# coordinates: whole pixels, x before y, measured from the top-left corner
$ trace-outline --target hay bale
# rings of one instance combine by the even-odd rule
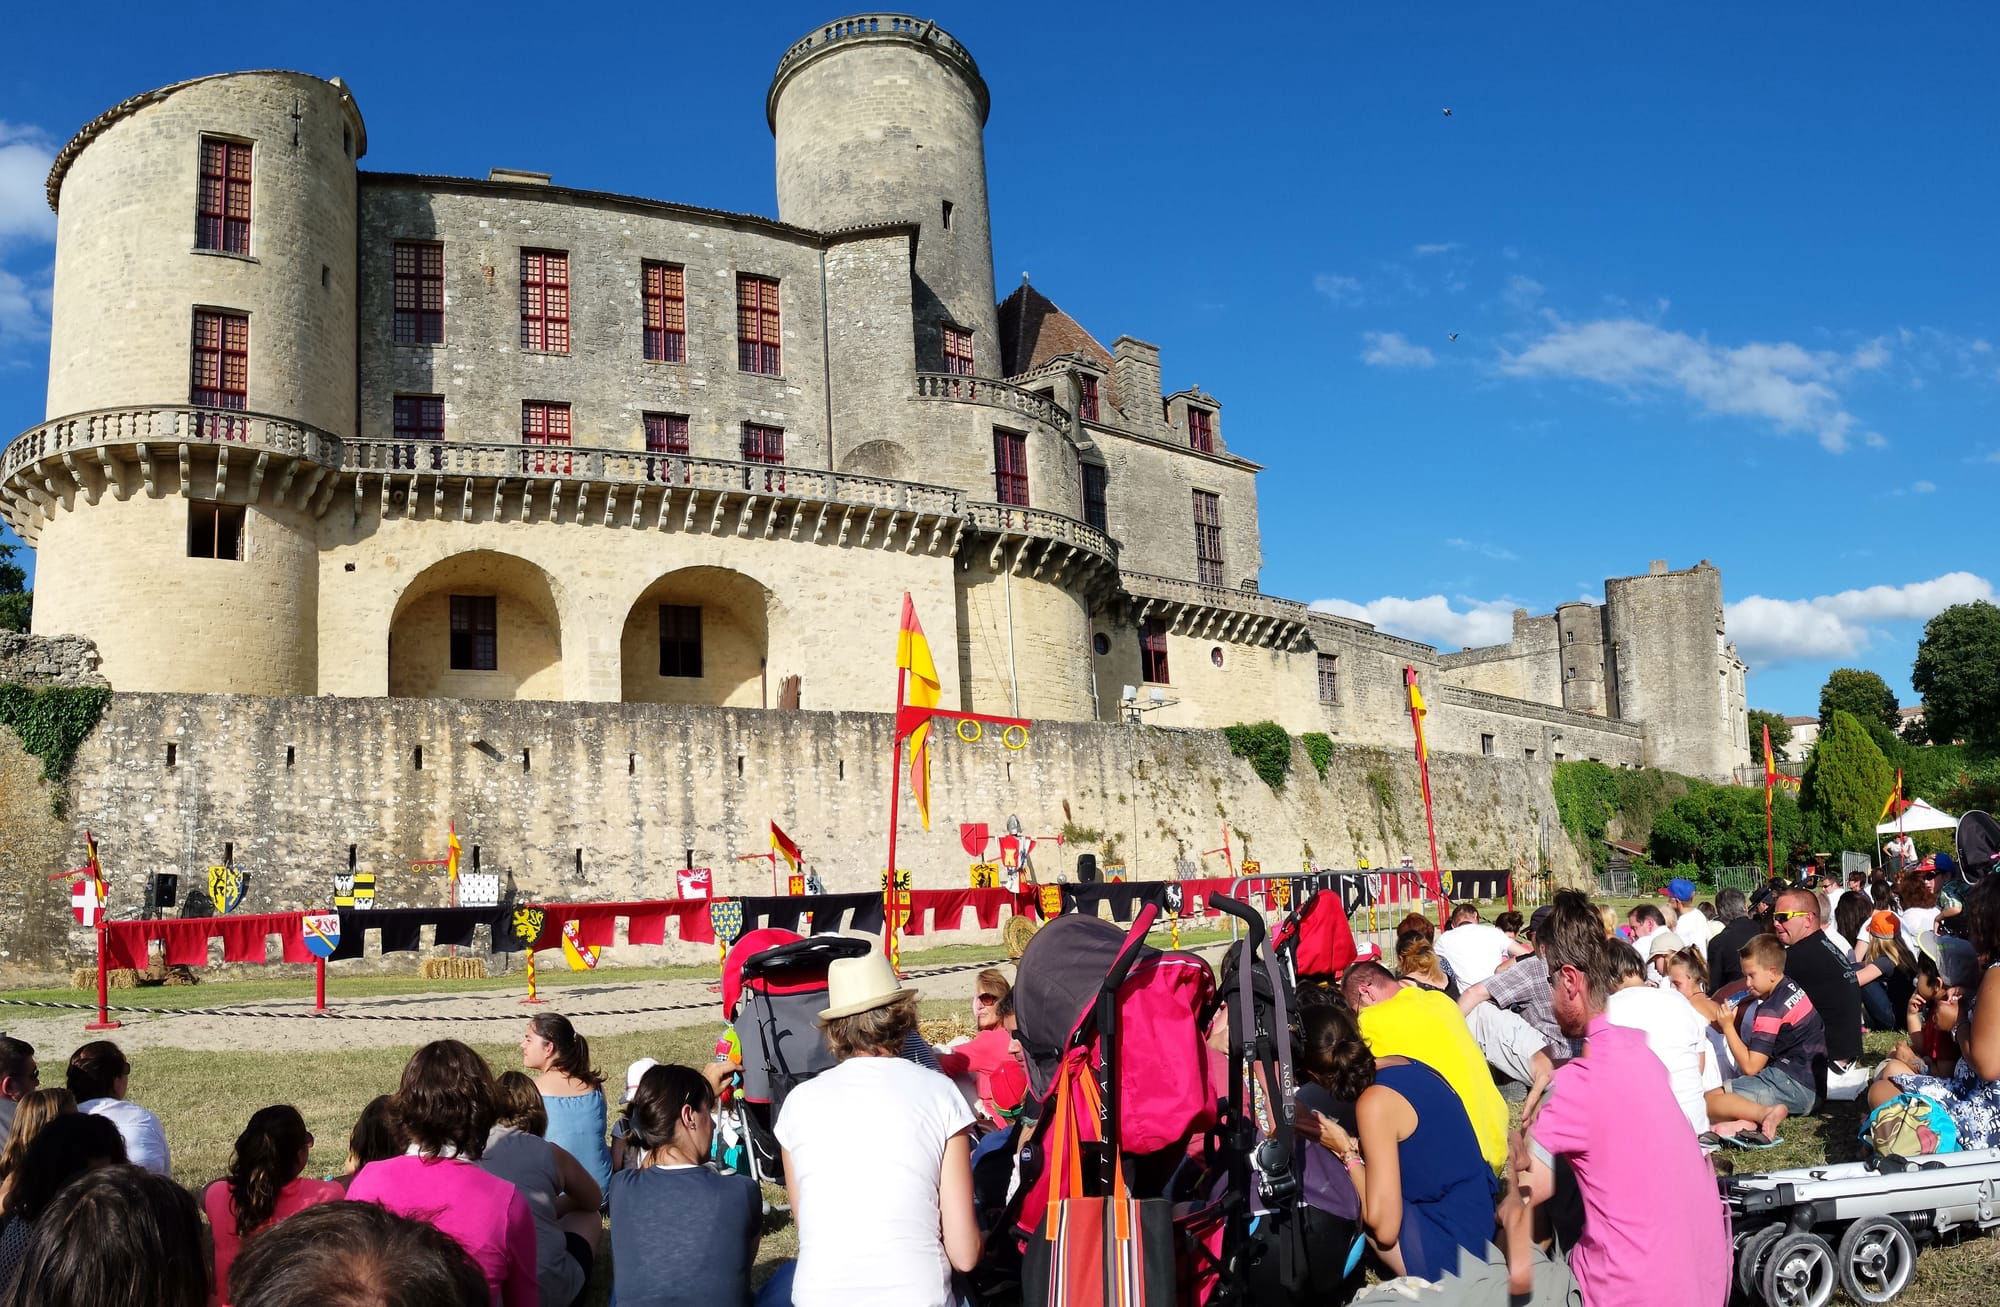
[[[424,958],[420,966],[420,974],[423,979],[431,980],[482,979],[487,975],[484,959],[477,957]]]
[[[923,1019],[919,1022],[919,1033],[926,1042],[934,1046],[941,1046],[956,1038],[972,1036],[976,1032],[962,1015],[953,1014],[946,1017]]]

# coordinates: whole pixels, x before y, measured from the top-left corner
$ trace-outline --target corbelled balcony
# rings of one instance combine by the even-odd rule
[[[1041,393],[1002,381],[960,374],[919,372],[916,376],[916,398],[923,400],[980,404],[1010,411],[1064,432],[1071,430],[1072,422],[1069,411]]]

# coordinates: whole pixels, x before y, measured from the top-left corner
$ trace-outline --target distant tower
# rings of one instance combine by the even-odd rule
[[[1743,667],[1726,635],[1720,572],[1704,559],[1691,569],[1670,570],[1664,561],[1654,561],[1645,575],[1607,579],[1604,624],[1611,648],[1615,703],[1620,717],[1645,723],[1647,764],[1719,781],[1749,762],[1743,691]]]
[[[61,496],[38,532],[37,632],[79,632],[97,642],[106,675],[123,690],[312,694],[316,688],[319,545],[303,489],[327,456],[322,436],[349,437],[355,429],[357,160],[366,147],[361,117],[344,85],[297,72],[255,72],[204,77],[133,97],[92,120],[58,155],[47,188],[58,217],[47,414],[107,455],[71,467],[81,492]],[[193,409],[244,409],[244,418]]]
[[[832,22],[795,43],[779,62],[767,99],[767,116],[775,136],[779,217],[820,231],[898,222],[918,223],[913,311],[918,370],[945,371],[942,325],[972,331],[976,373],[990,377],[1001,374],[982,130],[990,109],[989,91],[969,52],[933,22],[900,15],[871,15]]]

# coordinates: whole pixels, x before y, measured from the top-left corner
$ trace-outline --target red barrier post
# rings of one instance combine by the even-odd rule
[[[315,958],[315,1011],[319,1013],[326,1013],[326,958]]]
[[[86,1024],[86,1031],[106,1031],[120,1028],[120,1023],[110,1019],[108,1012],[108,976],[106,954],[106,941],[107,923],[101,918],[97,924],[97,1009],[96,1020]]]

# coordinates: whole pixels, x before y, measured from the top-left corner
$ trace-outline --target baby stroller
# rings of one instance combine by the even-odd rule
[[[750,1175],[762,1183],[783,1184],[781,1152],[773,1131],[785,1097],[794,1087],[835,1065],[818,1024],[818,1013],[827,1006],[828,968],[836,958],[862,956],[872,947],[867,940],[831,934],[802,938],[789,930],[765,929],[744,934],[725,956],[722,982],[724,1011],[741,1055],[741,1084],[734,1103]]]
[[[2000,864],[2000,823],[1990,814],[1980,811],[1969,811],[1960,818],[1954,838],[1960,872],[1967,882],[1977,882]]]

